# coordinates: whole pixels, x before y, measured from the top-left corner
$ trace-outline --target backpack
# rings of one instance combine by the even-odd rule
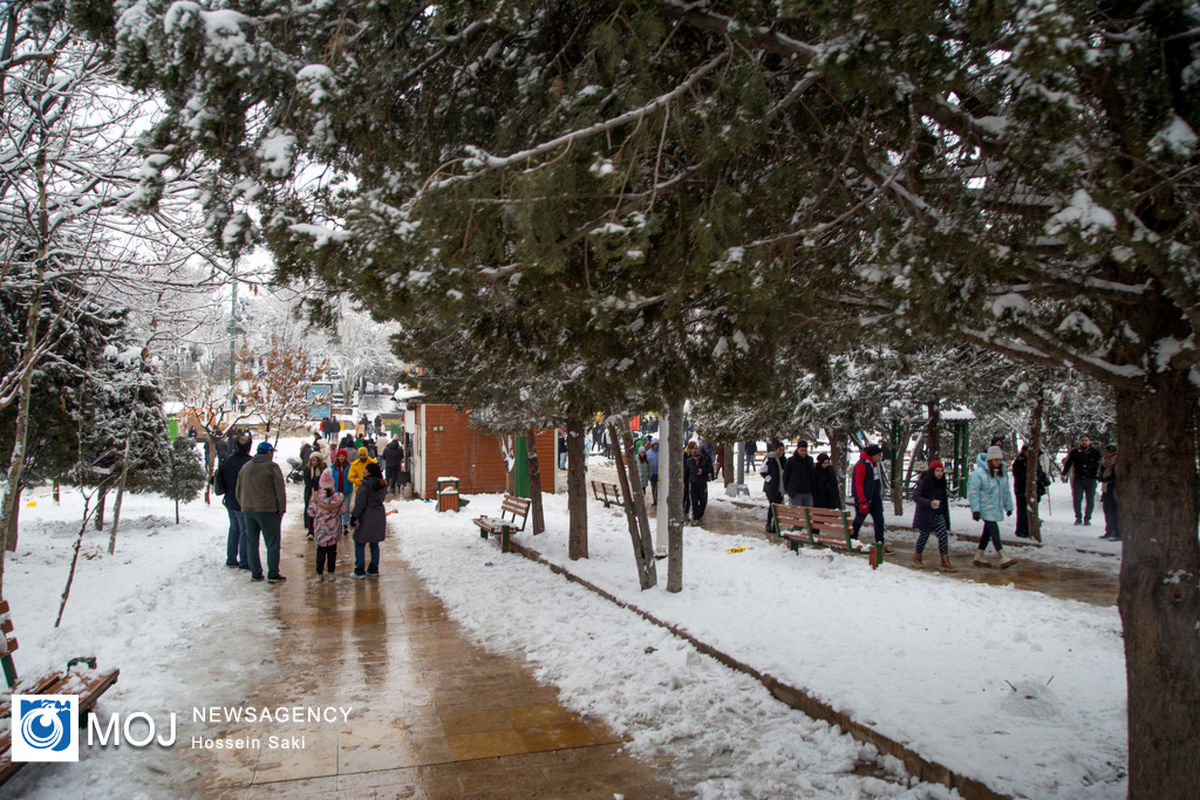
[[[213,473],[212,482],[213,492],[217,495],[224,495],[227,488],[223,476],[223,470],[219,468]]]

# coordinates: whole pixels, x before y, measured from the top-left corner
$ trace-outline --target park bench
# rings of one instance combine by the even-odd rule
[[[7,601],[0,599],[0,659],[10,694],[0,697],[0,719],[12,719],[11,694],[53,695],[58,694],[78,695],[79,720],[82,727],[86,717],[101,695],[118,680],[119,669],[97,670],[95,657],[71,659],[64,670],[56,670],[32,680],[19,680],[11,653],[18,648]],[[23,766],[25,762],[13,762],[11,758],[12,731],[11,726],[0,733],[0,784],[4,783]]]
[[[592,480],[591,484],[595,498],[603,503],[606,509],[613,505],[619,506],[623,505],[620,493],[619,487],[615,484]]]
[[[798,551],[800,545],[821,546],[853,553],[869,553],[872,568],[878,566],[880,559],[879,547],[869,543],[865,548],[852,537],[852,520],[847,510],[797,506],[772,503],[772,515],[775,533],[787,541],[792,551]]]
[[[481,516],[472,520],[480,529],[480,537],[486,539],[490,533],[501,536],[502,552],[509,552],[511,534],[524,530],[531,503],[530,499],[517,497],[506,493],[503,498],[499,517]]]

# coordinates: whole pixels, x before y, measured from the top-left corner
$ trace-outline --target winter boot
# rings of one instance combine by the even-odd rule
[[[940,571],[953,573],[957,571],[955,567],[951,563],[948,555],[942,555],[940,558]]]
[[[999,565],[1001,569],[1006,569],[1012,566],[1016,563],[1016,559],[1005,555],[1002,550],[998,551],[999,561],[1000,561]]]
[[[924,566],[922,558],[922,553],[916,551],[913,556],[913,566],[918,569],[923,569]]]
[[[976,549],[977,550],[972,563],[975,567],[991,568],[992,565],[985,555],[985,551]]]

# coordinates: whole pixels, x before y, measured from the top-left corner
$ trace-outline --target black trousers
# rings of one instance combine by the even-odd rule
[[[1072,483],[1072,496],[1075,520],[1089,523],[1094,510],[1095,500],[1095,490],[1098,481],[1094,478],[1083,478],[1075,477]],[[1086,498],[1082,517],[1081,515],[1081,501]]]
[[[875,537],[875,542],[883,542],[885,537],[884,516],[882,499],[878,499],[870,503],[868,513],[864,514],[860,512],[857,513],[853,521],[853,534],[857,538],[861,528],[867,516],[871,517],[874,523]]]
[[[331,575],[335,569],[337,545],[335,544],[327,546],[318,546],[316,549],[316,574],[320,575],[327,570]]]
[[[703,482],[691,482],[687,484],[692,519],[695,521],[701,520],[705,512],[708,498],[707,484]]]

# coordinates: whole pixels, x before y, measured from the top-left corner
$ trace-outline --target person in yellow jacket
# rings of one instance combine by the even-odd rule
[[[347,478],[353,487],[353,492],[349,507],[353,508],[357,491],[360,484],[366,476],[366,468],[368,464],[374,463],[378,463],[376,459],[370,458],[367,448],[365,446],[357,448],[357,458],[350,464],[347,475]]]

